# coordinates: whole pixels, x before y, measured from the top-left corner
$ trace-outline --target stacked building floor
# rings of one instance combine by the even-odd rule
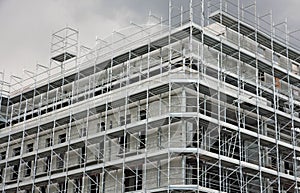
[[[51,57],[49,66],[37,64],[35,72],[25,71],[23,79],[12,75],[8,83],[4,78],[0,83],[0,100],[1,104],[0,125],[0,188],[2,192],[39,193],[82,193],[157,192],[161,193],[200,192],[255,193],[300,192],[300,100],[299,75],[300,51],[291,43],[296,42],[292,33],[288,32],[287,23],[273,24],[271,13],[259,17],[256,12],[256,2],[241,7],[239,1],[220,0],[200,1],[190,1],[187,9],[182,8],[178,10],[174,2],[169,0],[169,17],[166,21],[150,14],[148,25],[139,25],[132,23],[130,27],[114,33],[106,39],[97,39],[95,48],[89,49],[78,44],[78,30],[67,27],[53,34],[51,46]],[[277,32],[283,29],[285,36],[280,38]]]

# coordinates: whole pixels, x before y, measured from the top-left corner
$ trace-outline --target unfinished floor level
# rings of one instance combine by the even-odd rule
[[[169,20],[164,20],[150,14],[148,25],[139,25],[132,23],[130,27],[120,31],[115,31],[107,39],[97,39],[95,48],[89,49],[78,44],[78,31],[68,27],[52,34],[50,66],[38,64],[35,72],[25,71],[23,79],[12,75],[9,82],[1,81],[0,90],[0,188],[2,193],[110,193],[131,192],[156,193],[202,192],[253,193],[260,192],[271,193],[300,193],[300,78],[299,74],[300,50],[294,44],[298,41],[287,28],[287,23],[273,24],[271,13],[259,17],[256,12],[256,1],[242,6],[239,0],[224,0],[190,1],[188,7],[182,7],[169,0]]]

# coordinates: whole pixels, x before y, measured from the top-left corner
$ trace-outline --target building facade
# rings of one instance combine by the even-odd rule
[[[300,120],[299,116],[300,102],[299,74],[300,52],[289,42],[291,38],[285,30],[286,37],[281,39],[276,36],[277,26],[270,21],[268,30],[258,26],[264,22],[268,24],[268,19],[264,19],[250,10],[255,9],[255,3],[243,8],[227,1],[210,1],[191,2],[188,11],[176,13],[171,0],[168,21],[159,20],[153,15],[148,25],[140,26],[134,24],[129,28],[119,32],[114,32],[111,37],[104,40],[98,39],[95,49],[78,48],[78,31],[67,27],[52,35],[50,66],[45,66],[38,64],[35,73],[27,71],[28,79],[11,76],[11,83],[1,82],[0,151],[0,187],[2,192],[44,193],[57,192],[64,193],[171,192],[264,192],[268,193],[285,192],[299,192],[300,178]]]

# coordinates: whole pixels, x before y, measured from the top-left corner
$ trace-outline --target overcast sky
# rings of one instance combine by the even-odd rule
[[[0,71],[5,71],[7,78],[11,73],[22,77],[24,69],[34,70],[37,62],[48,66],[49,62],[51,34],[56,31],[66,26],[69,26],[79,30],[80,34],[80,43],[89,47],[94,47],[96,36],[103,38],[111,34],[112,31],[128,26],[130,21],[140,24],[147,22],[147,16],[150,9],[155,15],[166,17],[168,9],[168,0],[0,0]],[[288,17],[289,25],[291,30],[300,28],[300,14],[299,10],[300,4],[300,0],[257,0],[258,10],[260,16],[272,9],[275,22],[283,21]],[[242,0],[248,4],[251,0]],[[187,0],[176,0],[178,1],[187,2]]]

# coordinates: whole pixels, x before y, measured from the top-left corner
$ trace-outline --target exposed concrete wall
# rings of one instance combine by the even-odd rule
[[[168,184],[177,185],[182,185],[184,180],[183,175],[182,162],[182,158],[180,157],[178,157],[173,159],[169,162],[169,164],[167,160],[162,160],[161,163],[161,169],[162,171],[160,184],[163,188],[163,186],[167,186]],[[167,168],[170,167],[170,170]],[[168,180],[169,177],[169,182]],[[169,173],[167,172],[169,171]]]
[[[105,177],[105,193],[109,193],[122,192],[122,187],[124,186],[122,180],[123,173],[122,170],[115,170],[107,173]]]
[[[80,157],[81,153],[80,150],[75,150],[65,153],[69,156],[68,159],[69,159],[68,162],[68,166],[78,166],[79,163],[80,165]]]
[[[158,181],[159,171],[157,163],[153,162],[153,163],[146,164],[146,166],[144,164],[143,167],[144,168],[146,167],[146,170],[143,170],[143,179],[144,177],[143,183],[146,185],[147,189],[152,189],[157,188],[159,184]]]

